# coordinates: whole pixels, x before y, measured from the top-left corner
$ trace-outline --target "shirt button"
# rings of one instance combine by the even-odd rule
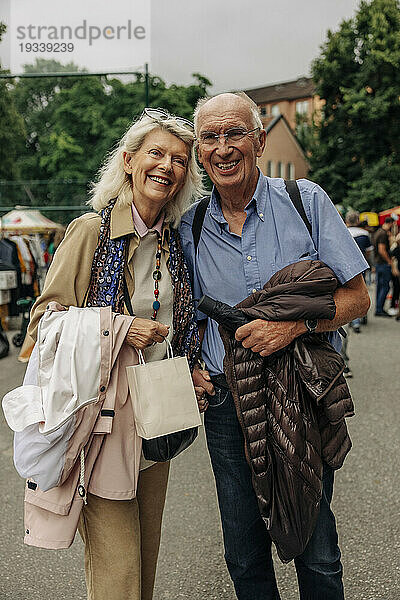
[[[106,389],[106,387],[105,386],[101,386],[100,391],[100,392],[104,392]]]
[[[109,335],[109,331],[108,330],[104,330],[103,333],[104,336],[108,336]]]
[[[248,255],[247,258],[248,261],[251,261],[252,260],[252,256]]]
[[[257,291],[257,289],[255,288],[253,288],[252,293],[258,292]]]
[[[259,213],[259,217],[262,218],[264,217],[264,214],[263,213]]]

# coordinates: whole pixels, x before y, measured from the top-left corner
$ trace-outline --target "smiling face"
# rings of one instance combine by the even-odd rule
[[[132,175],[132,186],[135,205],[141,214],[141,210],[153,212],[157,215],[165,204],[176,196],[185,183],[189,158],[189,149],[186,143],[171,133],[158,127],[147,134],[139,150],[132,154],[124,153],[124,171]]]
[[[232,94],[222,94],[211,99],[202,107],[198,116],[198,128],[197,135],[199,139],[198,152],[198,160],[202,163],[210,178],[219,191],[226,193],[230,188],[232,192],[241,191],[254,187],[258,178],[258,173],[255,160],[262,155],[265,145],[265,131],[258,130],[251,134],[245,136],[239,141],[228,144],[225,138],[221,137],[218,144],[211,147],[201,143],[201,137],[204,132],[224,133],[231,129],[236,128],[248,131],[254,129],[255,125],[249,105],[241,98]]]

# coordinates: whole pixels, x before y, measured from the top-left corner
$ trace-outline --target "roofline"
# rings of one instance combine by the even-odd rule
[[[298,139],[295,133],[290,126],[287,120],[283,114],[280,114],[271,121],[268,126],[264,129],[268,135],[278,122],[282,119],[285,125],[292,136],[294,140],[301,152],[307,164],[309,165],[309,163],[305,150]]]
[[[254,88],[248,88],[242,91],[257,91],[265,88],[276,87],[274,86],[285,85],[291,83],[295,83],[301,79],[305,79],[310,81],[314,80],[309,76],[301,75],[296,78],[297,79],[292,79],[283,81],[275,82],[269,84],[258,86]]]
[[[281,114],[277,116],[266,126],[268,127],[264,128],[267,134],[268,134],[279,121],[282,118],[286,120],[283,114]]]
[[[312,77],[303,76],[299,76],[297,79],[293,79],[289,80],[270,84],[256,87],[257,88],[249,88],[242,90],[248,95],[255,92],[259,92],[260,90],[264,90],[271,89],[277,86],[291,84],[295,83],[301,79],[305,79],[308,81],[314,82],[313,81]],[[290,98],[286,95],[279,96],[271,100],[266,100],[267,103],[280,101],[285,100],[293,100],[299,98],[305,97],[309,97],[309,94],[305,94],[304,96],[300,95],[295,98],[290,97]]]

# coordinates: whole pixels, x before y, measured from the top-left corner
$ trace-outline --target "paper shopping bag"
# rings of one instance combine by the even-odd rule
[[[146,439],[151,439],[202,425],[201,420],[188,362],[186,357],[173,357],[172,348],[167,340],[168,351],[167,358],[163,360],[145,363],[143,353],[139,350],[139,365],[126,367],[128,381],[133,407],[134,417],[138,435]]]

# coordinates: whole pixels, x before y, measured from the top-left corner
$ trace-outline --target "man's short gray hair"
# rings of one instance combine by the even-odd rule
[[[346,224],[350,226],[357,226],[359,223],[359,213],[355,211],[349,211],[346,215]]]
[[[254,128],[258,127],[263,130],[262,122],[259,114],[259,110],[257,105],[248,95],[241,91],[235,91],[237,92],[232,92],[232,94],[242,99],[248,104],[252,119]],[[217,95],[202,98],[198,101],[193,114],[195,130],[196,136],[198,133],[198,120],[199,114],[203,106],[210,100],[217,97],[222,94],[215,94]]]

